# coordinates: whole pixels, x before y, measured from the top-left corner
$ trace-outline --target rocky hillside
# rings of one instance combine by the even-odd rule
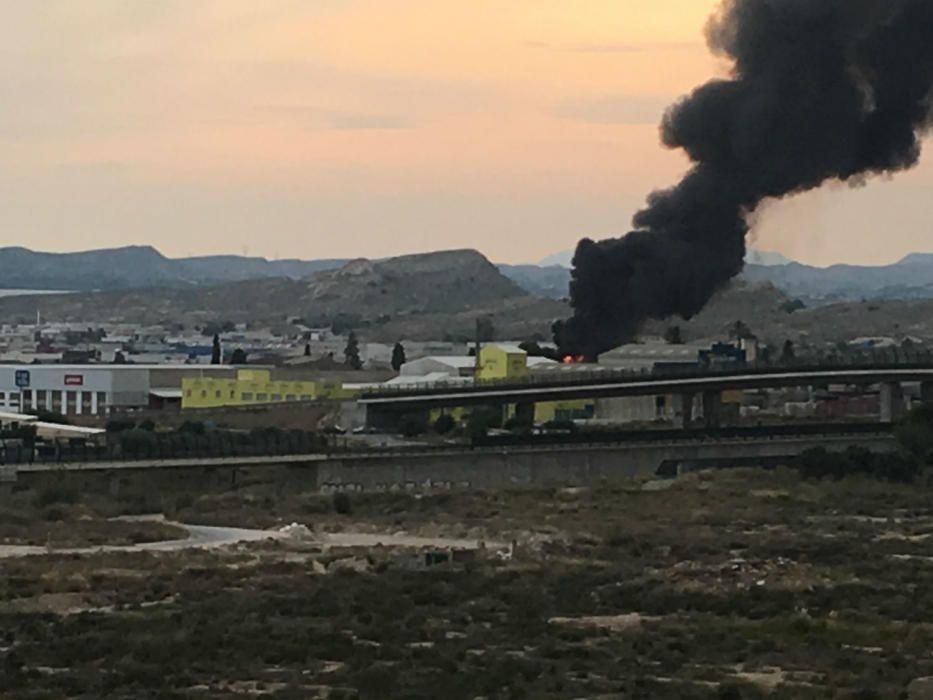
[[[527,296],[527,292],[503,275],[481,254],[472,250],[459,250],[398,257],[379,261],[355,260],[338,269],[318,273],[305,282],[306,289],[302,296],[312,316],[332,316],[336,314],[360,314],[367,318],[378,318],[385,315],[420,313],[452,313],[497,305],[508,299]]]
[[[357,259],[335,269],[319,271],[304,279],[272,278],[200,287],[165,287],[57,295],[0,298],[0,323],[32,323],[38,310],[47,321],[156,323],[179,322],[189,327],[211,321],[253,322],[265,326],[281,325],[294,316],[318,325],[340,320],[359,329],[363,336],[372,340],[471,338],[478,318],[491,320],[498,339],[549,338],[551,323],[570,314],[570,308],[563,302],[528,293],[475,250],[459,250],[408,256],[376,261]],[[702,313],[689,321],[674,319],[650,324],[644,333],[658,336],[671,325],[680,325],[689,340],[723,339],[737,320],[743,321],[762,339],[772,343],[804,339],[818,343],[843,341],[866,336],[916,337],[933,342],[933,300],[853,301],[797,308],[790,297],[771,283],[739,280],[716,297]]]
[[[933,346],[933,300],[862,300],[822,304],[800,309],[791,304],[792,299],[769,282],[751,282],[738,280],[728,289],[716,296],[702,313],[689,321],[674,319],[653,323],[645,330],[647,334],[660,335],[670,326],[679,325],[689,341],[728,338],[730,327],[740,319],[762,340],[777,346],[787,339],[821,345],[847,341],[862,337],[891,337],[897,339],[915,337]]]
[[[374,326],[409,318],[435,314],[485,313],[491,315],[530,296],[524,290],[501,274],[492,263],[476,251],[460,250],[399,257],[380,261],[354,260],[337,269],[320,271],[303,280],[264,279],[198,288],[154,287],[143,289],[44,296],[26,296],[0,299],[0,322],[25,322],[34,318],[38,309],[46,320],[153,323],[171,321],[189,324],[212,320],[272,322],[289,317],[299,317],[315,323],[325,323],[342,317],[358,324]]]

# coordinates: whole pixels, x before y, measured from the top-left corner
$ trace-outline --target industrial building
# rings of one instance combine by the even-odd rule
[[[80,416],[106,415],[116,410],[143,408],[150,405],[153,390],[170,390],[179,387],[183,378],[190,375],[211,376],[230,374],[235,370],[221,366],[161,365],[76,365],[51,364],[47,365],[0,365],[0,411],[22,412],[43,410],[63,415]]]
[[[535,372],[552,371],[561,367],[556,361],[541,357],[529,357],[526,351],[513,344],[492,343],[481,346],[478,357],[466,356],[436,356],[422,358],[402,365],[400,377],[387,383],[390,386],[427,386],[441,384],[452,384],[491,382],[526,379]],[[534,422],[542,423],[557,419],[592,418],[594,407],[594,401],[540,402],[535,404]],[[447,409],[442,412],[460,419],[470,412],[464,409]],[[517,406],[503,406],[504,418],[514,416]],[[436,419],[442,411],[438,411],[430,416],[431,421]]]
[[[400,369],[400,377],[423,377],[441,374],[452,377],[473,377],[476,369],[476,358],[467,356],[429,356],[406,362]]]
[[[243,406],[274,403],[353,398],[357,392],[347,388],[337,379],[300,380],[290,379],[274,379],[269,369],[239,369],[234,377],[193,376],[182,379],[181,386],[182,397],[181,401],[182,409],[214,408],[229,406]]]

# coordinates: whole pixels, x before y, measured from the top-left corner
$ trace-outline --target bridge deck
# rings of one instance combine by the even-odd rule
[[[591,398],[600,398],[746,389],[771,388],[828,384],[874,384],[914,382],[933,382],[933,366],[876,368],[840,367],[719,373],[691,376],[595,376],[584,380],[511,383],[506,384],[482,383],[466,387],[438,387],[416,391],[362,395],[358,403],[367,408],[427,408],[496,403],[508,403]]]

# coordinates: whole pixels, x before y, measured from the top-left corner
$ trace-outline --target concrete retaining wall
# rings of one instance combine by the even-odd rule
[[[137,463],[27,467],[17,472],[14,483],[5,484],[6,488],[22,489],[61,486],[81,492],[99,493],[139,503],[140,507],[158,508],[182,494],[217,493],[264,485],[273,493],[353,491],[415,491],[563,486],[614,483],[657,474],[662,467],[667,473],[704,466],[755,466],[792,463],[797,454],[816,446],[842,450],[854,444],[877,452],[895,449],[894,439],[883,435],[846,438],[806,438],[714,443],[558,447],[545,449],[473,450],[337,457],[314,455],[306,457],[195,461],[141,465]]]
[[[855,445],[875,451],[890,451],[896,448],[893,438],[881,436],[851,438],[799,439],[713,444],[606,446],[498,451],[488,450],[466,453],[404,457],[326,460],[317,464],[317,488],[325,492],[339,490],[362,491],[463,489],[485,489],[519,487],[565,486],[612,483],[654,476],[663,468],[676,471],[720,464],[754,466],[792,463],[798,454],[816,446],[839,451]]]

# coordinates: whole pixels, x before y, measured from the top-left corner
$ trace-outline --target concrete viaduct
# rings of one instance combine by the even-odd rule
[[[873,367],[834,367],[789,369],[750,369],[743,371],[678,376],[596,373],[583,379],[534,379],[519,383],[484,383],[471,385],[369,393],[360,398],[359,405],[365,410],[367,426],[380,428],[394,427],[401,416],[422,413],[432,409],[482,405],[533,404],[539,401],[550,401],[656,395],[674,395],[679,425],[684,428],[693,422],[692,409],[696,395],[702,395],[706,427],[719,427],[721,419],[721,395],[723,391],[842,384],[848,385],[881,386],[881,422],[889,423],[897,419],[904,406],[902,384],[921,383],[924,398],[933,400],[933,366]]]

